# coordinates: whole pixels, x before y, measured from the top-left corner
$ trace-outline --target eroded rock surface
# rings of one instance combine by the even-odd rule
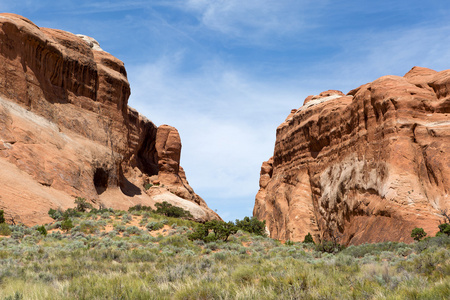
[[[431,237],[438,231],[437,226],[442,220],[439,211],[450,207],[450,70],[439,72],[424,68],[415,67],[403,77],[385,76],[351,91],[346,95],[338,91],[328,91],[316,96],[309,96],[301,108],[292,110],[287,119],[277,129],[277,135],[273,159],[263,163],[261,170],[260,189],[256,196],[254,211],[256,217],[266,220],[271,237],[285,240],[302,241],[307,233],[311,232],[317,241],[334,237],[342,244],[356,244],[389,240],[411,242],[411,230],[415,227],[422,227]]]
[[[76,196],[85,197],[96,205],[124,209],[136,204],[153,205],[157,201],[167,201],[174,204],[189,201],[183,206],[190,209],[197,220],[220,219],[191,188],[180,165],[181,141],[177,129],[166,125],[158,127],[127,105],[130,89],[124,64],[118,59],[101,49],[97,41],[89,37],[53,29],[40,28],[25,18],[12,14],[0,14],[0,209],[4,209],[7,217],[30,225],[49,221],[47,213],[50,208],[66,208],[74,206],[73,201]],[[144,185],[157,181],[158,186],[145,190]]]

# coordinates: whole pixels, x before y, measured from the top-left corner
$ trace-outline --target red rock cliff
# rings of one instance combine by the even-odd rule
[[[47,212],[49,208],[67,208],[73,206],[74,197],[79,196],[109,207],[125,209],[134,204],[154,205],[156,201],[167,201],[191,211],[198,220],[218,219],[219,218],[191,188],[180,165],[181,141],[177,129],[166,125],[158,127],[127,105],[130,89],[124,65],[121,61],[101,49],[96,41],[91,38],[53,29],[40,28],[25,18],[12,14],[0,14],[0,209],[4,209],[7,217],[29,224],[41,223],[48,220]],[[143,185],[154,182],[158,184],[146,191]]]
[[[334,235],[341,244],[355,244],[384,241],[412,241],[410,234],[413,227],[422,227],[432,237],[438,230],[437,226],[442,219],[438,210],[450,208],[450,70],[439,72],[424,68],[415,67],[403,77],[385,76],[351,91],[346,95],[338,91],[328,91],[316,96],[309,96],[298,110],[293,110],[286,120],[277,129],[274,157],[262,165],[259,191],[256,196],[254,211],[255,216],[266,221],[271,237],[285,240],[302,241],[308,232],[314,235],[316,240],[329,239]]]

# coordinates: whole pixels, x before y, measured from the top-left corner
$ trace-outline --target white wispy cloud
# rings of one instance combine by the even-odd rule
[[[147,116],[158,125],[166,123],[176,127],[180,132],[183,144],[182,163],[191,184],[208,202],[208,194],[220,199],[231,199],[247,197],[251,206],[257,190],[261,163],[272,156],[276,128],[289,113],[291,108],[300,106],[303,99],[298,98],[300,88],[276,83],[263,82],[243,73],[234,66],[230,66],[218,61],[207,61],[198,72],[185,74],[177,70],[184,58],[182,52],[163,58],[143,66],[129,67],[130,80],[132,87],[131,105]]]
[[[326,1],[294,0],[281,1],[271,0],[248,0],[244,1],[234,0],[188,0],[183,7],[195,13],[198,17],[204,27],[223,34],[232,38],[244,39],[250,43],[263,40],[268,43],[266,39],[269,35],[273,41],[283,36],[293,34],[301,30],[307,30],[315,25],[309,21]]]

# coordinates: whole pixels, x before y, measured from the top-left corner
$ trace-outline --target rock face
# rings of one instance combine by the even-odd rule
[[[285,240],[302,241],[308,232],[312,233],[316,241],[335,238],[342,244],[356,244],[389,240],[411,242],[411,230],[415,227],[421,227],[432,237],[438,230],[437,225],[442,221],[440,210],[450,209],[450,70],[439,72],[424,68],[415,67],[403,77],[385,76],[351,91],[346,95],[338,91],[328,91],[316,96],[309,96],[301,108],[294,110],[278,128],[273,159],[263,163],[261,170],[260,189],[256,196],[254,211],[255,216],[266,221],[271,237]]]
[[[175,128],[165,125],[158,127],[127,105],[130,89],[124,65],[121,61],[101,49],[94,39],[54,29],[40,28],[25,18],[12,14],[0,14],[0,209],[4,209],[7,218],[30,225],[49,221],[47,213],[50,208],[66,208],[74,206],[74,197],[79,196],[92,201],[96,205],[124,209],[136,204],[151,205],[158,201],[167,201],[190,209],[198,220],[220,219],[190,187],[183,170],[179,165],[181,146],[180,136]],[[152,182],[159,183],[147,190],[143,187]]]

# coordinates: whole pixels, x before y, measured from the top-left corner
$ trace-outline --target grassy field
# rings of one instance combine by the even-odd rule
[[[0,299],[450,299],[450,240],[448,236],[430,238],[414,244],[392,243],[369,244],[349,247],[335,254],[324,253],[316,250],[314,244],[292,243],[284,244],[266,237],[253,235],[240,231],[230,237],[228,242],[214,242],[190,241],[187,236],[197,224],[190,221],[166,217],[149,212],[104,211],[95,213],[84,213],[72,219],[74,227],[66,233],[58,229],[60,222],[46,225],[48,233],[45,237],[37,229],[11,225],[0,229],[0,234],[9,234],[0,238]]]

